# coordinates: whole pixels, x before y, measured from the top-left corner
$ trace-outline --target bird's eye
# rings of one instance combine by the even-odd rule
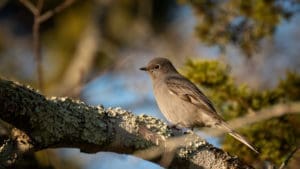
[[[159,69],[160,67],[160,65],[158,64],[156,65],[155,65],[154,69]]]

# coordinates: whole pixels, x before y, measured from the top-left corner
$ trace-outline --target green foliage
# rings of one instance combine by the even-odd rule
[[[244,115],[247,113],[256,113],[261,109],[275,104],[300,100],[300,75],[295,73],[288,72],[285,79],[282,79],[275,88],[261,91],[254,91],[246,85],[239,85],[235,84],[233,78],[229,75],[228,67],[224,64],[214,60],[188,60],[183,69],[183,73],[191,80],[205,89],[204,91],[215,104],[218,110],[223,113],[223,117],[227,120]],[[260,150],[261,154],[259,157],[262,160],[270,160],[278,164],[282,162],[284,157],[298,145],[300,140],[300,130],[299,126],[300,122],[300,115],[287,115],[285,116],[271,119],[253,124],[238,131],[245,136]],[[258,157],[257,155],[252,153],[248,148],[229,136],[226,136],[223,141],[223,146],[226,151],[232,152],[245,160],[249,162],[254,162]]]
[[[203,61],[201,62],[201,66],[198,65],[200,64],[191,60],[188,60],[186,64],[186,75],[191,79],[196,82],[201,82],[202,85],[209,86],[217,86],[221,85],[224,81],[228,80],[228,78],[227,74],[224,73],[225,70],[226,73],[227,69],[225,65],[221,65],[219,62],[215,61]],[[201,73],[193,73],[195,72],[203,72]]]
[[[289,16],[285,10],[274,0],[237,0],[223,1],[201,0],[190,0],[189,2],[197,12],[198,18],[198,23],[196,29],[197,34],[200,39],[210,45],[218,45],[223,46],[229,43],[235,44],[242,49],[247,56],[251,56],[258,47],[259,41],[265,37],[272,35],[282,18]]]
[[[281,80],[278,86],[278,87],[281,91],[282,92],[289,93],[285,95],[285,96],[287,100],[300,100],[300,77],[299,77],[300,75],[292,72],[287,72],[287,76],[285,80]]]

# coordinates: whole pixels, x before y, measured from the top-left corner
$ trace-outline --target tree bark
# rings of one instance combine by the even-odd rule
[[[20,156],[24,153],[32,151],[36,151],[49,148],[68,147],[79,148],[82,152],[93,153],[103,151],[132,154],[137,151],[142,151],[151,147],[168,147],[162,143],[168,144],[171,137],[178,136],[184,134],[178,134],[178,130],[169,128],[161,120],[145,115],[136,116],[129,112],[120,108],[110,108],[106,109],[102,106],[92,107],[80,101],[67,98],[56,98],[58,97],[47,98],[28,86],[21,85],[15,82],[0,79],[0,118],[15,127],[11,132],[10,138],[0,148],[0,163],[4,166],[12,164]],[[193,140],[188,140],[188,144],[181,144],[173,151],[162,152],[161,156],[173,152],[174,158],[171,158],[168,168],[215,168],[222,169],[252,168],[238,159],[198,138],[193,137]],[[157,159],[153,161],[158,163]]]

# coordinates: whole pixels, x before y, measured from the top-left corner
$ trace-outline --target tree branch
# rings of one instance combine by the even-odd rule
[[[39,16],[39,11],[37,15],[34,15],[34,21],[32,30],[33,36],[33,48],[36,64],[37,81],[38,83],[39,89],[42,91],[44,91],[43,75],[42,60],[41,48],[40,35],[40,24],[38,20]]]
[[[293,151],[289,153],[287,157],[285,159],[280,166],[279,169],[283,169],[286,168],[287,165],[289,161],[293,156],[299,149],[300,147],[296,147]]]
[[[41,43],[40,40],[40,26],[42,22],[44,22],[52,17],[53,15],[58,13],[69,6],[75,2],[75,0],[66,0],[62,3],[52,10],[49,10],[43,14],[42,15],[42,11],[44,4],[44,0],[38,0],[37,4],[35,5],[29,0],[18,0],[33,14],[34,18],[32,30],[33,38],[33,51],[36,64],[36,69],[38,86],[41,91],[44,91],[44,85],[43,74],[44,76],[42,65]]]
[[[279,117],[288,114],[299,114],[300,112],[300,102],[294,102],[290,103],[283,103],[268,107],[261,110],[257,112],[251,113],[245,116],[233,119],[233,120],[228,121],[228,123],[231,127],[233,129],[237,129],[251,124],[269,119],[276,117]],[[225,131],[220,130],[216,130],[209,128],[202,130],[207,133],[208,133],[213,136],[218,136],[224,133]]]
[[[35,14],[39,11],[38,10],[32,2],[27,0],[20,0],[20,1],[32,14],[37,15]]]
[[[167,128],[166,124],[159,120],[146,115],[136,116],[129,112],[118,108],[106,109],[101,106],[96,107],[88,106],[82,102],[73,100],[66,98],[47,98],[30,88],[10,81],[0,79],[0,118],[9,123],[17,128],[28,137],[24,136],[26,145],[23,152],[16,149],[10,148],[12,144],[8,146],[3,145],[2,147],[7,147],[6,152],[0,147],[0,158],[2,164],[9,165],[9,159],[5,158],[4,154],[17,152],[19,157],[23,153],[30,151],[35,151],[48,148],[67,147],[72,147],[79,148],[82,152],[94,153],[100,151],[108,151],[131,154],[138,150],[142,150],[161,143],[161,140],[166,140],[173,135],[177,135],[175,131]],[[216,148],[200,139],[189,140],[189,144],[185,144],[179,147],[175,154],[169,167],[174,168],[253,168],[241,162],[238,158],[231,156],[220,149]]]
[[[39,17],[39,22],[41,23],[47,20],[52,17],[56,14],[61,12],[62,11],[66,8],[68,7],[76,1],[74,0],[65,0],[65,1],[53,9],[51,10],[49,10]]]

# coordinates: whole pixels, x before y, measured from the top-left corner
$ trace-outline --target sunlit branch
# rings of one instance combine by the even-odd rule
[[[299,114],[300,112],[300,102],[291,102],[293,103],[288,103],[276,104],[276,105],[265,108],[257,112],[249,113],[248,115],[241,117],[228,121],[229,125],[234,129],[238,129],[254,123],[259,122],[276,117],[279,117],[288,114]],[[203,131],[213,136],[218,136],[224,133],[226,131],[210,129],[205,129],[201,131]]]

